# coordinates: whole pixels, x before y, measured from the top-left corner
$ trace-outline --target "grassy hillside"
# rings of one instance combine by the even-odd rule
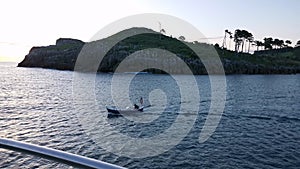
[[[93,56],[97,56],[99,50],[105,49],[105,45],[111,43],[115,45],[107,52],[97,71],[104,72],[112,72],[116,69],[123,59],[135,52],[140,51],[144,49],[157,48],[166,50],[175,54],[183,60],[190,67],[194,74],[207,74],[206,69],[204,66],[203,62],[214,62],[214,59],[219,56],[222,62],[224,69],[227,74],[277,74],[282,73],[286,74],[295,73],[300,73],[300,48],[295,48],[277,49],[266,51],[255,52],[254,54],[242,53],[237,53],[233,51],[224,50],[211,44],[188,42],[181,41],[175,38],[163,35],[146,28],[132,28],[120,32],[107,38],[87,43],[84,43],[78,40],[72,39],[61,39],[57,40],[56,45],[52,45],[45,47],[34,47],[19,65],[23,67],[39,67],[69,70],[73,70],[79,53],[83,45],[92,47],[88,53],[93,53]],[[92,60],[88,63],[93,64],[94,61],[87,55],[85,59],[88,60]],[[155,70],[154,73],[162,73],[165,71]],[[169,63],[170,66],[176,66],[176,63]],[[160,58],[155,62],[160,63]],[[88,70],[90,65],[85,65]],[[179,70],[174,73],[181,73]],[[129,35],[133,35],[134,36],[126,37]],[[194,51],[197,51],[197,56]],[[119,39],[124,39],[120,41]],[[219,71],[214,72],[218,73]]]

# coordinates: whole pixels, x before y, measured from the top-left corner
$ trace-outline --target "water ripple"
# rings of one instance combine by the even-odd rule
[[[226,106],[221,121],[214,134],[203,145],[197,142],[200,133],[208,112],[210,104],[210,94],[209,87],[209,80],[206,75],[196,77],[201,92],[200,109],[197,120],[189,134],[178,145],[166,152],[155,157],[150,157],[143,159],[133,159],[117,156],[108,152],[97,145],[85,132],[80,123],[72,104],[72,72],[41,69],[28,69],[0,64],[0,117],[1,137],[10,138],[53,148],[102,160],[130,168],[260,168],[296,168],[300,166],[300,116],[299,101],[300,95],[299,90],[300,86],[299,75],[289,75],[255,76],[227,76],[228,84]],[[163,113],[159,112],[159,105],[155,105],[148,115],[159,116],[153,123],[141,125],[121,118],[107,119],[109,124],[125,134],[139,138],[152,136],[167,129],[178,115],[179,104],[189,104],[193,101],[180,102],[176,87],[172,88],[173,82],[167,83],[160,83],[168,81],[165,75],[141,75],[142,80],[134,82],[138,90],[133,95],[145,90],[149,91],[159,88],[166,92],[170,102]],[[27,154],[0,148],[0,168],[70,168],[70,166]],[[107,97],[103,97],[109,89],[111,75],[105,74],[99,74],[96,78],[96,100],[100,106],[99,112],[91,112],[101,114],[106,117],[105,103],[112,101]],[[114,134],[114,130],[105,130],[97,137],[102,138]],[[139,84],[152,78],[151,84],[145,85]],[[191,116],[192,114],[185,112],[184,116]],[[158,103],[160,98],[155,98]]]

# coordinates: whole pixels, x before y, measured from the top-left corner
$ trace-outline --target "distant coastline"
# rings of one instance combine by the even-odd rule
[[[293,74],[300,73],[300,47],[288,47],[280,49],[273,49],[257,51],[252,54],[227,50],[219,46],[196,42],[185,42],[198,47],[203,50],[202,54],[209,58],[210,53],[205,53],[207,48],[214,48],[220,57],[222,63],[226,74]],[[141,34],[128,38],[117,44],[107,54],[99,67],[98,72],[113,72],[119,63],[127,56],[136,51],[143,49],[156,47],[170,51],[183,59],[191,69],[194,74],[207,74],[204,64],[201,61],[189,48],[182,43],[183,39],[178,39],[163,35],[153,31],[153,34]],[[82,48],[86,43],[80,40],[67,38],[61,38],[57,40],[55,45],[40,47],[33,47],[25,57],[23,61],[18,64],[18,67],[36,67],[63,70],[73,70],[78,56]],[[130,28],[132,29],[122,31],[111,37],[111,38],[127,31],[138,31],[145,28]],[[164,73],[162,70],[146,70],[153,73]],[[181,74],[180,70],[173,73]]]

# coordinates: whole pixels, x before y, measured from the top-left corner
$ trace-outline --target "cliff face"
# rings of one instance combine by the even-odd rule
[[[30,50],[28,55],[26,55],[23,61],[18,64],[19,67],[36,67],[47,68],[63,70],[73,70],[77,57],[80,51],[84,44],[85,43],[79,40],[65,38],[61,38],[57,40],[55,45],[51,45],[46,47],[34,47]]]
[[[169,37],[156,34],[141,34],[124,40],[115,45],[106,55],[99,66],[98,71],[103,72],[113,72],[122,60],[127,56],[137,51],[150,48],[159,48],[167,50],[174,53],[187,63],[187,64],[192,70],[194,74],[207,74],[206,70],[203,63],[197,57],[188,47],[176,39]],[[220,57],[226,74],[283,74],[300,73],[300,49],[288,49],[288,53],[280,54],[272,52],[268,53],[267,51],[252,55],[250,54],[237,54],[232,51],[226,51],[216,47],[216,50]],[[74,67],[77,57],[85,43],[79,40],[62,38],[56,41],[56,44],[44,47],[33,47],[21,63],[18,64],[19,67],[38,67],[65,70],[74,70]],[[209,59],[213,55],[208,49],[215,48],[211,45],[205,44],[198,44],[190,43],[191,45],[195,45],[201,51],[202,57]],[[172,60],[165,60],[163,64],[167,69],[177,64]],[[182,73],[180,67],[174,69],[170,69],[170,73]],[[162,63],[161,59],[157,60],[151,59],[146,62],[153,62]],[[157,73],[163,73],[161,70],[149,70],[150,72]]]

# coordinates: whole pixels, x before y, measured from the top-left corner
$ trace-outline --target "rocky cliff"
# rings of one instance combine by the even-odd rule
[[[47,68],[63,70],[73,70],[77,57],[82,48],[85,43],[79,40],[66,38],[61,38],[57,40],[55,45],[52,45],[44,47],[34,47],[30,50],[28,55],[26,55],[23,61],[18,64],[19,67],[36,67]]]

